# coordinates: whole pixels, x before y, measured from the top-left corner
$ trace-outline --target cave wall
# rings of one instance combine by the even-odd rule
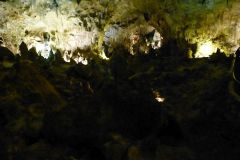
[[[55,1],[45,0],[16,0],[4,2],[0,1],[0,11],[1,15],[0,22],[0,36],[2,37],[4,44],[14,52],[18,53],[18,45],[23,41],[27,43],[28,47],[36,47],[38,52],[47,58],[50,49],[54,52],[59,48],[64,54],[65,60],[69,60],[70,57],[76,57],[84,54],[84,50],[94,50],[94,53],[105,56],[102,52],[107,39],[110,48],[120,44],[131,50],[132,44],[131,36],[137,35],[141,38],[153,30],[148,28],[155,28],[160,34],[161,39],[166,42],[172,39],[183,39],[192,44],[197,44],[199,48],[201,44],[211,42],[215,48],[219,48],[227,54],[233,53],[240,44],[240,21],[238,17],[240,14],[240,0],[158,0],[129,0],[87,0],[77,1],[59,0]],[[50,35],[50,40],[46,41],[42,35],[46,32]],[[78,55],[73,55],[73,50],[79,49]],[[110,38],[106,36],[110,34]],[[142,49],[145,46],[141,45]]]

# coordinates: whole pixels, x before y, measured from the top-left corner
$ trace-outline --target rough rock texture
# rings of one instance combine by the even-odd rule
[[[17,1],[0,1],[0,141],[0,159],[7,160],[153,160],[239,160],[240,138],[240,116],[239,112],[240,98],[239,85],[232,80],[232,66],[233,56],[225,57],[239,45],[239,0],[233,0],[192,0],[179,1],[175,0],[113,0],[51,1],[39,0],[31,1],[25,0]],[[189,55],[196,55],[206,41],[225,51],[225,55],[219,50],[208,58],[196,59],[189,59]],[[238,63],[234,67],[234,71],[238,76]],[[154,50],[159,44],[160,48]],[[2,47],[6,45],[9,49]]]
[[[0,159],[13,160],[42,160],[46,159],[57,160],[123,160],[137,160],[146,159],[157,160],[161,159],[170,160],[192,160],[215,159],[222,160],[227,159],[238,160],[239,156],[240,125],[239,120],[239,88],[232,83],[230,68],[233,57],[227,57],[222,53],[213,54],[210,58],[196,59],[191,59],[181,56],[178,46],[172,43],[163,45],[159,52],[151,51],[148,55],[142,54],[131,55],[124,47],[115,48],[109,61],[105,61],[96,56],[88,59],[89,65],[77,64],[73,61],[69,63],[64,62],[60,53],[56,53],[52,58],[47,60],[40,56],[32,49],[14,57],[12,53],[5,48],[0,47],[0,80],[1,84],[0,91]],[[175,53],[170,53],[173,45]]]
[[[240,10],[239,0],[207,0],[203,1],[195,0],[191,1],[187,0],[182,1],[172,0],[130,0],[119,0],[111,1],[107,0],[75,1],[59,0],[55,1],[45,0],[40,0],[32,1],[28,0],[22,1],[17,0],[15,1],[0,2],[1,23],[0,36],[3,37],[5,45],[13,51],[17,53],[17,47],[23,39],[29,47],[35,46],[38,52],[48,58],[51,48],[55,54],[57,48],[66,53],[64,55],[66,61],[70,61],[70,57],[75,57],[76,61],[79,61],[79,56],[85,58],[80,51],[73,55],[73,51],[79,48],[85,50],[86,48],[94,51],[93,53],[98,54],[105,58],[103,51],[111,50],[119,44],[124,44],[130,51],[132,46],[131,35],[135,35],[137,29],[139,34],[147,33],[146,28],[142,30],[141,26],[153,27],[158,31],[165,42],[174,39],[182,39],[187,41],[188,43],[197,44],[198,48],[203,44],[211,42],[215,48],[219,48],[227,54],[233,53],[239,45],[240,34],[240,24],[239,20]],[[150,49],[144,43],[137,47],[144,52]],[[44,40],[43,35],[46,31],[51,37],[48,41]],[[112,37],[110,42],[106,42],[106,36],[110,31]],[[145,38],[140,36],[140,40],[145,41]],[[194,52],[190,47],[187,52]],[[112,28],[117,25],[117,30]],[[180,47],[182,42],[178,41]]]

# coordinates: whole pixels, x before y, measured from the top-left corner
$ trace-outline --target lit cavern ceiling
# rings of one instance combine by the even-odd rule
[[[10,1],[0,1],[0,36],[4,45],[16,53],[18,53],[18,46],[23,41],[27,44],[29,48],[36,47],[37,52],[46,58],[52,50],[53,54],[58,49],[63,53],[65,60],[69,61],[70,56],[77,61],[82,61],[83,59],[80,55],[90,50],[94,53],[100,55],[105,59],[104,51],[109,52],[113,48],[119,44],[123,45],[134,55],[134,45],[141,42],[140,49],[143,53],[148,53],[150,47],[156,49],[162,46],[162,41],[167,41],[172,38],[186,39],[189,43],[198,44],[198,50],[194,57],[202,57],[207,56],[212,52],[219,48],[227,54],[233,53],[240,44],[240,0],[139,0],[83,0],[79,1],[61,0],[12,0]],[[106,45],[108,50],[106,51]]]

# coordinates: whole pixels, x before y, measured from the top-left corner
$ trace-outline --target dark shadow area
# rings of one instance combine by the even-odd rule
[[[38,56],[34,48],[29,50],[24,43],[20,45],[21,55],[14,56],[7,48],[0,47],[0,144],[0,159],[7,160],[127,160],[136,160],[149,159],[158,160],[163,159],[168,160],[226,160],[238,160],[240,145],[240,116],[239,101],[229,93],[229,83],[232,79],[231,66],[234,57],[227,57],[222,53],[215,53],[210,58],[194,59],[189,59],[184,55],[186,47],[196,51],[196,46],[187,44],[187,42],[172,40],[163,46],[160,50],[152,51],[147,55],[140,54],[132,55],[120,46],[114,50],[108,62],[93,56],[88,59],[88,65],[64,62],[59,51],[47,60]],[[156,95],[164,98],[164,102],[158,102]],[[233,89],[238,90],[235,86]]]

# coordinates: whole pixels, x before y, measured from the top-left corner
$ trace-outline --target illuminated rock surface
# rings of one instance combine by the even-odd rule
[[[82,49],[91,48],[97,54],[101,55],[103,42],[106,41],[106,35],[114,36],[114,38],[107,38],[108,44],[110,48],[116,46],[115,42],[125,44],[128,48],[131,43],[131,35],[147,32],[136,27],[143,26],[152,26],[159,32],[164,41],[174,38],[182,38],[186,40],[190,43],[197,43],[200,49],[202,44],[212,42],[214,46],[223,50],[227,54],[233,53],[237,48],[239,44],[240,34],[240,25],[239,18],[240,6],[238,0],[210,0],[201,2],[196,0],[179,2],[174,0],[166,1],[160,1],[152,0],[148,1],[138,0],[126,1],[128,0],[116,1],[99,1],[93,0],[89,1],[83,0],[78,3],[74,1],[58,0],[59,1],[41,0],[32,1],[28,0],[22,1],[17,0],[14,2],[0,2],[1,22],[1,26],[0,35],[4,40],[6,46],[16,53],[18,45],[23,41],[27,43],[29,47],[35,46],[38,52],[41,52],[44,57],[48,57],[49,50],[48,45],[54,52],[58,49],[65,53],[65,58],[68,62],[73,53],[66,54],[68,51],[72,52],[78,48]],[[44,42],[42,33],[48,32],[50,36],[48,43]],[[139,45],[145,51],[144,46]]]

